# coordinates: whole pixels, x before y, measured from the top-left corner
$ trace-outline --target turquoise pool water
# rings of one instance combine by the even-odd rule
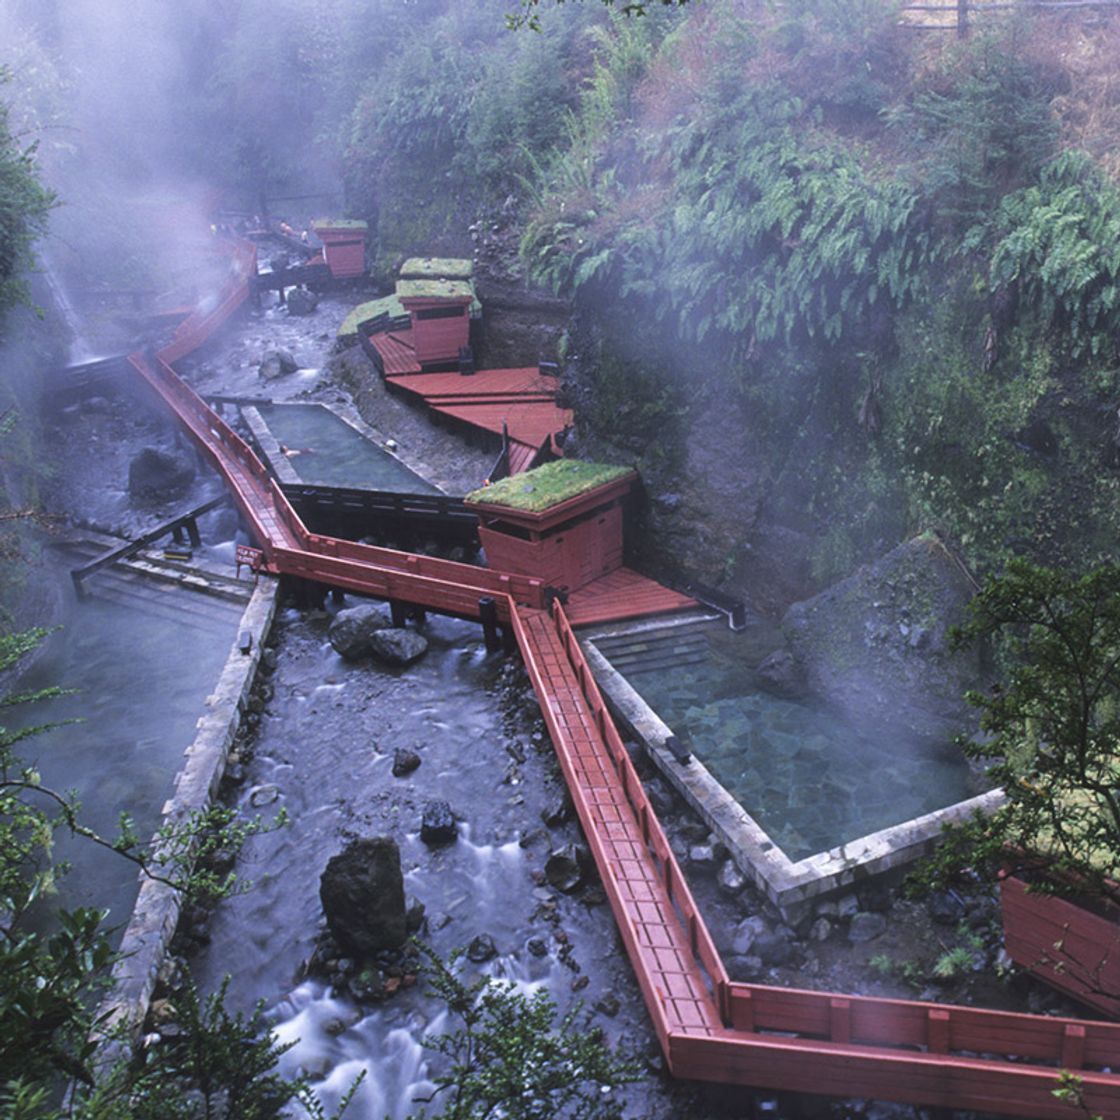
[[[301,405],[262,405],[258,406],[260,414],[279,443],[295,452],[288,461],[305,484],[409,493],[435,494],[441,492],[393,456],[372,442],[329,409],[317,404]]]
[[[795,861],[981,793],[957,748],[867,737],[825,706],[781,698],[760,690],[747,644],[720,622],[693,634],[678,652],[645,652],[618,638],[596,644],[671,729],[691,746],[697,758],[766,831],[791,860]]]

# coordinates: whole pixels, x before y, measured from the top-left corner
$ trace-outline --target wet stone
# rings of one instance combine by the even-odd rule
[[[765,922],[756,916],[745,919],[737,928],[732,939],[731,949],[733,954],[742,955],[748,954],[756,938],[763,934],[766,930]]]
[[[289,351],[282,349],[274,349],[265,352],[258,366],[259,376],[265,380],[271,380],[295,372],[299,367],[298,363],[294,357]]]
[[[527,949],[532,956],[540,958],[547,956],[548,952],[547,944],[542,938],[534,937],[527,942]]]
[[[594,1009],[602,1014],[612,1018],[618,1014],[621,1008],[621,1004],[617,995],[613,992],[608,991],[600,997],[593,1004]]]
[[[260,786],[254,788],[250,795],[250,803],[253,808],[262,808],[274,803],[279,798],[279,788],[274,785],[269,784]]]
[[[882,914],[873,912],[861,911],[854,915],[849,923],[848,938],[852,943],[862,943],[876,939],[886,931],[887,923]]]
[[[576,845],[566,845],[550,854],[545,865],[545,875],[550,885],[565,893],[572,893],[583,883],[583,871]]]
[[[812,924],[809,930],[809,940],[817,942],[822,942],[827,940],[830,936],[832,932],[832,924],[827,917],[818,917]]]
[[[434,800],[426,803],[422,817],[420,835],[422,841],[431,846],[453,843],[457,838],[458,832],[455,817],[448,803],[442,800]]]
[[[427,639],[411,630],[396,628],[377,630],[369,637],[369,647],[375,657],[387,664],[395,666],[406,666],[420,658],[428,649]]]
[[[761,958],[755,955],[740,955],[727,958],[726,965],[730,977],[737,981],[752,981],[760,979],[765,974],[765,965]]]
[[[473,963],[479,964],[487,962],[498,955],[498,950],[492,937],[488,934],[481,934],[472,939],[467,950],[467,957]]]
[[[566,793],[562,793],[550,802],[541,812],[541,818],[548,827],[557,827],[570,819],[572,811],[570,800]]]
[[[732,860],[728,859],[721,864],[717,877],[717,882],[721,890],[725,893],[733,895],[739,893],[746,884],[746,878]]]
[[[752,955],[759,957],[766,967],[782,967],[792,963],[796,954],[792,941],[793,937],[792,931],[783,928],[765,931],[757,936],[751,945]]]
[[[413,900],[406,910],[406,928],[409,934],[415,934],[421,931],[426,921],[426,908],[424,903],[418,900]]]
[[[393,777],[404,777],[415,771],[421,764],[421,759],[418,753],[408,748],[399,748],[394,751],[392,770]]]
[[[320,880],[320,899],[333,937],[343,949],[358,957],[402,945],[407,937],[405,900],[399,850],[395,841],[388,836],[353,841],[340,853],[329,860]]]
[[[366,656],[371,652],[370,640],[373,634],[391,626],[390,620],[379,606],[368,604],[338,611],[328,627],[328,639],[335,651],[348,660],[356,660]]]

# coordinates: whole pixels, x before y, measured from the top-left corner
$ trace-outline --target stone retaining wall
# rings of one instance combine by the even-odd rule
[[[185,750],[185,764],[176,777],[173,795],[163,807],[163,823],[175,823],[209,806],[216,795],[258,668],[263,647],[275,614],[279,585],[275,579],[260,576],[240,623],[239,632],[249,631],[253,640],[249,653],[242,653],[236,638],[213,693],[207,697],[205,713],[198,719],[196,738]],[[134,1036],[143,1024],[159,971],[179,920],[181,894],[169,885],[141,874],[138,897],[120,946],[120,957],[112,973],[110,993],[101,1007],[106,1030],[121,1028]]]

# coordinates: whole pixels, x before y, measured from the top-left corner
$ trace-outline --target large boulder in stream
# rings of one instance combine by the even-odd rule
[[[129,492],[133,499],[143,502],[160,504],[180,500],[189,493],[196,475],[195,465],[191,458],[179,452],[146,447],[131,460],[129,468]]]
[[[428,649],[428,640],[414,631],[402,628],[387,628],[378,630],[369,636],[369,646],[375,657],[387,664],[394,666],[406,666],[421,657]]]
[[[792,651],[803,667],[811,691],[844,711],[855,725],[912,739],[948,741],[975,721],[963,697],[966,689],[975,686],[981,671],[975,650],[950,651],[948,629],[964,621],[974,587],[962,564],[934,534],[926,534],[905,543],[811,599],[792,605],[782,621]]]
[[[320,880],[320,897],[331,934],[346,953],[359,957],[367,957],[383,950],[399,948],[407,938],[406,904],[399,850],[395,841],[387,836],[354,840],[340,853],[329,860]]]
[[[299,368],[298,362],[289,351],[282,349],[273,349],[264,353],[258,368],[259,376],[264,380],[272,380],[296,372]]]
[[[374,634],[391,626],[390,618],[376,605],[364,604],[337,612],[328,627],[328,639],[335,651],[348,660],[356,660],[371,654],[371,639]]]
[[[287,306],[289,315],[303,316],[312,314],[318,306],[319,300],[318,295],[303,287],[297,287],[290,290],[287,294]]]

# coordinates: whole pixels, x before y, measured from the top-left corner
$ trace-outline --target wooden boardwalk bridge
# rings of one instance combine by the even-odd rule
[[[732,983],[576,641],[571,624],[679,607],[689,600],[621,568],[604,579],[614,582],[600,594],[591,583],[565,608],[555,601],[546,607],[545,586],[537,579],[310,534],[253,451],[173,372],[172,364],[206,340],[249,294],[256,249],[241,241],[231,243],[234,271],[215,309],[189,317],[159,353],[131,355],[132,366],[167,405],[227,482],[260,548],[262,569],[468,618],[479,618],[481,598],[494,599],[500,621],[513,630],[535,689],[576,809],[669,1068],[675,1076],[767,1089],[883,1099],[1028,1117],[1120,1116],[1120,1024]],[[1053,1096],[1061,1069],[1077,1074],[1081,1100],[1072,1104]],[[479,373],[476,393],[513,393],[513,384],[494,385]],[[530,371],[522,371],[526,390],[540,392]],[[432,381],[431,397],[439,399],[449,385]]]

